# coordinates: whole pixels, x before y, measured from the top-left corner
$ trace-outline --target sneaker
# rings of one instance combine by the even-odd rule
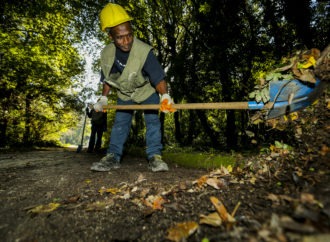
[[[159,155],[154,155],[149,161],[149,170],[150,168],[153,172],[164,171],[168,171],[169,169],[167,164],[163,161],[161,156]]]
[[[98,162],[94,162],[92,165],[90,169],[93,171],[109,171],[111,170],[120,168],[120,161],[116,160],[114,156],[114,154],[110,153],[104,157]]]

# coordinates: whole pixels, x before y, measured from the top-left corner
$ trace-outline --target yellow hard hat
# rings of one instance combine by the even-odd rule
[[[127,13],[122,6],[118,5],[119,4],[108,3],[102,10],[100,14],[100,18],[101,26],[102,31],[105,31],[106,28],[110,27],[110,28],[118,25],[125,22],[129,21],[133,20],[132,19]]]

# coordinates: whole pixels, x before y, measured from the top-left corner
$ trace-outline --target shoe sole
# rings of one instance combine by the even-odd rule
[[[94,171],[98,171],[103,172],[112,170],[117,169],[121,168],[120,167],[120,164],[118,167],[118,165],[110,167],[101,162],[95,162],[97,163],[93,163],[90,169],[90,170]]]
[[[168,171],[169,169],[167,165],[162,165],[162,166],[155,168],[150,167],[152,168],[150,168],[152,171],[153,172]]]

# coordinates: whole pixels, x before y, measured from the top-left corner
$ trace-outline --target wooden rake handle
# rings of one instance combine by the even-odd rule
[[[220,103],[197,103],[177,104],[173,104],[170,108],[177,109],[249,109],[249,103],[247,102],[222,102]],[[142,105],[113,105],[103,106],[104,109],[108,109],[127,110],[143,110],[156,109],[160,109],[161,104],[152,104],[148,105],[144,104],[140,104]]]

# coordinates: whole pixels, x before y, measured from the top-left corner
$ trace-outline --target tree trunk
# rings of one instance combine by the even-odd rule
[[[7,130],[8,120],[6,119],[1,119],[0,124],[0,147],[4,147],[7,143],[6,130]]]
[[[176,141],[180,144],[182,143],[182,136],[181,132],[180,123],[179,111],[178,111],[174,113],[175,130],[175,137]]]
[[[23,136],[23,140],[24,144],[29,144],[30,140],[30,133],[31,115],[31,109],[30,111],[31,102],[29,98],[26,98],[25,107],[25,130]]]
[[[237,134],[235,121],[235,114],[234,110],[226,110],[227,119],[226,120],[226,128],[225,132],[227,143],[228,148],[235,148],[237,145]],[[228,76],[228,71],[227,64],[229,64],[224,62],[226,61],[223,61],[224,65],[221,66],[220,71],[221,69],[222,85],[222,93],[225,102],[229,102],[233,101],[231,96],[233,91],[231,79]],[[223,60],[224,60],[228,59],[224,57]]]
[[[227,115],[226,126],[226,136],[228,148],[236,148],[237,146],[237,134],[235,120],[236,122],[235,113],[233,110],[226,110]]]
[[[212,143],[212,145],[215,149],[217,147],[219,142],[217,138],[214,134],[214,132],[209,126],[207,122],[207,118],[205,114],[205,111],[200,110],[196,110],[198,116],[203,128],[206,133],[210,138]]]
[[[188,132],[187,137],[185,143],[187,145],[191,145],[194,138],[194,136],[196,125],[196,116],[194,111],[190,111],[189,113],[189,117]]]

